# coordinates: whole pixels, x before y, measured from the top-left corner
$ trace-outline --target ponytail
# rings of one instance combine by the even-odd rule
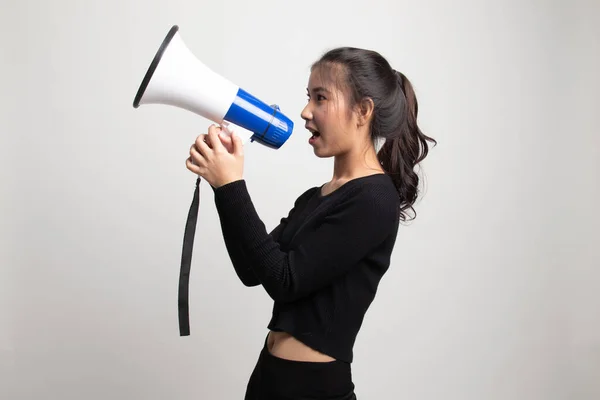
[[[403,118],[397,133],[393,136],[387,138],[384,144],[378,153],[378,158],[383,168],[391,177],[398,191],[401,203],[400,212],[401,221],[406,221],[406,211],[410,210],[413,215],[412,220],[417,216],[413,206],[419,195],[419,178],[414,169],[427,155],[429,150],[428,141],[438,144],[435,140],[425,135],[417,125],[418,103],[412,85],[405,75],[398,71],[394,71],[398,87],[397,94],[397,105],[403,108],[402,112]]]

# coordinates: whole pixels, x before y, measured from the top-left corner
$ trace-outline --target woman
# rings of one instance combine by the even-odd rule
[[[186,163],[188,169],[208,181],[213,188],[226,246],[237,275],[246,286],[262,286],[274,301],[273,313],[265,343],[247,387],[246,399],[356,399],[350,366],[353,360],[353,346],[366,312],[375,295],[380,280],[388,268],[400,221],[404,221],[418,194],[418,177],[413,168],[428,154],[428,141],[436,142],[422,133],[417,125],[417,102],[411,85],[403,74],[394,70],[384,58],[376,52],[353,48],[338,48],[328,52],[312,66],[308,87],[308,103],[301,114],[311,135],[309,142],[317,157],[334,157],[333,177],[328,183],[309,189],[299,196],[290,212],[272,232],[267,232],[253,205],[243,178],[243,148],[239,136],[225,137],[214,124],[194,142]],[[376,147],[379,140],[386,140],[378,152]]]

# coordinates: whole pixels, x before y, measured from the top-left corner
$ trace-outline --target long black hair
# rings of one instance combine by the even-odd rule
[[[428,155],[429,147],[428,142],[437,143],[434,139],[424,134],[417,125],[418,103],[412,85],[403,73],[395,70],[384,57],[375,51],[350,47],[341,47],[326,52],[311,68],[329,66],[341,71],[342,91],[346,93],[350,108],[369,98],[373,101],[374,107],[370,133],[374,142],[381,139],[385,140],[377,155],[384,171],[391,176],[400,196],[400,219],[406,221],[407,210],[412,210],[415,219],[416,213],[413,207],[419,193],[418,185],[420,180],[414,168]]]

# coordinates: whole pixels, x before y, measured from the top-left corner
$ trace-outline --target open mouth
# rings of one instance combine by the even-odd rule
[[[320,132],[317,131],[311,128],[307,127],[305,128],[313,135],[309,138],[309,142],[311,143],[315,141],[316,139],[320,137]]]
[[[309,131],[313,134],[312,135],[309,139],[309,144],[314,144],[320,136],[320,133],[317,131],[311,130]]]

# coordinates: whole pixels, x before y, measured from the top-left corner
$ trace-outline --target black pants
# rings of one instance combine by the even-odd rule
[[[288,360],[273,356],[267,348],[266,340],[257,363],[248,383],[245,400],[315,400],[319,399],[336,400],[356,400],[352,378],[350,364],[341,361],[323,362],[312,362]]]

